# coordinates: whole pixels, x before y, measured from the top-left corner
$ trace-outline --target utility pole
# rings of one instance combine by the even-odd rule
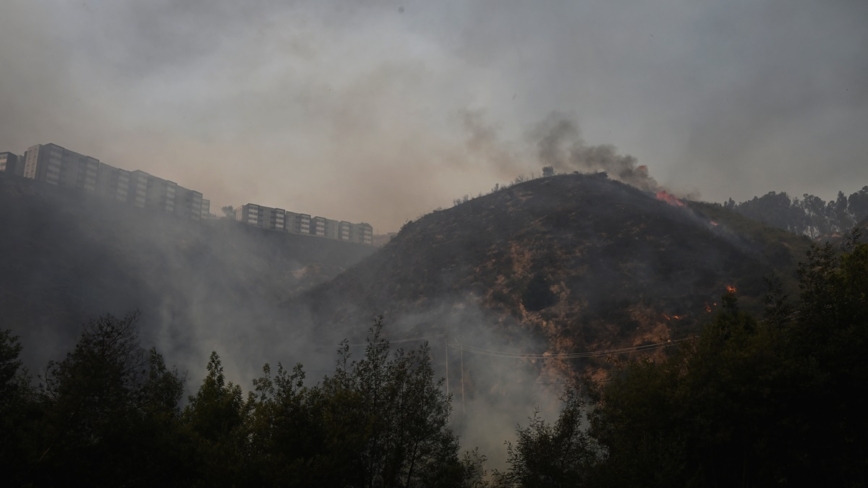
[[[461,375],[461,384],[462,406],[462,413],[466,415],[465,394],[465,379],[464,374],[463,351],[463,347],[460,347],[460,353]]]
[[[444,348],[445,366],[446,376],[445,374],[446,382],[446,395],[449,396],[449,379],[448,356],[448,340],[444,334]]]

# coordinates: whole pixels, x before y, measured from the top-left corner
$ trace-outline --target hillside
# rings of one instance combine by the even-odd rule
[[[656,199],[653,195],[603,177],[574,174],[529,181],[411,221],[381,251],[331,281],[312,289],[289,304],[297,310],[309,309],[317,328],[361,327],[371,315],[384,313],[397,336],[439,333],[476,347],[498,342],[503,347],[553,353],[608,349],[676,339],[696,329],[714,308],[728,286],[736,287],[743,307],[758,309],[767,287],[764,278],[776,274],[792,287],[796,266],[810,243],[807,239],[764,226],[718,206],[695,203],[680,207]]]
[[[157,343],[178,366],[203,365],[211,348],[264,347],[254,338],[256,328],[286,322],[278,305],[293,293],[330,279],[371,253],[372,247],[318,238],[268,231],[225,220],[190,222],[148,210],[121,205],[106,205],[105,201],[0,173],[0,328],[11,328],[27,344],[28,362],[43,363],[46,358],[57,358],[78,334],[83,321],[106,312],[120,315],[137,308],[143,313],[141,326],[146,343]]]

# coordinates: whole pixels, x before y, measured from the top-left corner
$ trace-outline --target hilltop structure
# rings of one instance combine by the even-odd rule
[[[32,145],[22,157],[7,152],[0,154],[0,170],[55,186],[79,190],[88,194],[142,208],[154,208],[186,219],[197,220],[210,217],[209,209],[210,203],[200,192],[183,187],[174,182],[157,177],[141,171],[129,171],[104,163],[93,157],[80,154],[55,144]]]
[[[24,156],[19,155],[9,152],[0,152],[0,171],[14,174],[19,176],[23,176],[23,166]]]
[[[55,144],[33,145],[23,155],[7,152],[0,152],[0,171],[41,182],[53,186],[73,189],[111,201],[120,202],[139,208],[150,208],[186,219],[195,220],[214,218],[210,213],[210,200],[204,198],[202,193],[182,186],[139,170],[129,171],[106,164],[93,157],[77,153]],[[373,227],[366,223],[352,223],[262,206],[250,203],[242,206],[234,215],[235,219],[262,228],[298,234],[317,236],[369,245],[373,245]]]
[[[367,223],[352,223],[345,221],[339,221],[318,216],[312,217],[308,214],[304,214],[287,211],[283,209],[249,203],[241,206],[235,213],[236,219],[247,224],[262,228],[298,234],[311,235],[333,239],[369,245],[373,245],[373,227]]]

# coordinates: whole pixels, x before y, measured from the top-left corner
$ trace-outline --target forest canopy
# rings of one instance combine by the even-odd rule
[[[697,335],[661,360],[637,359],[613,370],[605,383],[586,382],[566,391],[560,417],[551,423],[534,414],[507,447],[507,468],[487,474],[483,465],[485,458],[475,450],[461,453],[458,437],[450,428],[451,399],[433,373],[428,345],[409,351],[393,349],[383,337],[380,319],[370,328],[365,356],[353,361],[346,341],[340,346],[334,371],[314,386],[306,383],[303,365],[265,367],[247,394],[225,377],[220,357],[213,352],[199,389],[184,402],[184,375],[166,365],[158,350],[140,345],[134,313],[122,318],[105,316],[88,324],[74,349],[33,379],[18,360],[22,345],[7,331],[0,332],[0,466],[12,486],[57,486],[71,483],[92,486],[206,486],[467,487],[646,486],[865,486],[868,478],[868,395],[863,395],[868,379],[868,248],[856,231],[839,247],[814,245],[799,269],[800,294],[792,300],[771,280],[764,314],[757,317],[740,309],[734,291],[723,296],[721,308]]]

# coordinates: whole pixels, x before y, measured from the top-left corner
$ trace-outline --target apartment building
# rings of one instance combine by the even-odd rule
[[[298,234],[311,234],[311,216],[308,214],[304,214],[287,211],[285,214],[285,231]]]
[[[369,245],[373,245],[373,229],[371,225],[366,223],[360,223],[356,224],[351,224],[350,228],[349,241]]]
[[[253,204],[245,204],[235,211],[236,220],[240,221],[249,225],[258,226],[260,225],[260,221],[264,221],[264,214],[261,215],[263,209],[259,205]]]
[[[171,213],[175,213],[175,202],[178,191],[178,187],[177,183],[159,178],[149,174],[146,197],[146,207],[148,207]]]
[[[326,237],[326,223],[327,219],[323,217],[317,217],[312,217],[311,222],[310,234],[315,236]]]
[[[36,179],[36,173],[37,165],[39,157],[39,153],[35,151],[28,149],[25,153],[25,160],[22,169],[22,176],[26,178]]]
[[[128,192],[128,204],[140,208],[144,208],[147,203],[147,198],[148,182],[150,178],[150,175],[141,171],[131,171]]]
[[[96,193],[97,176],[100,164],[97,159],[68,150],[55,144],[34,145],[27,150],[23,172],[23,176],[57,186],[82,190],[88,193]]]
[[[203,213],[203,197],[202,193],[179,186],[176,187],[174,212],[177,216],[194,220],[201,220]]]
[[[0,171],[21,176],[23,175],[24,163],[24,156],[15,154],[10,152],[0,152]]]
[[[100,163],[97,174],[96,193],[100,196],[116,201],[127,202],[129,197],[130,172],[104,163]]]
[[[154,176],[142,171],[129,171],[101,163],[98,159],[71,151],[55,144],[42,144],[29,147],[23,157],[7,152],[0,153],[0,171],[8,171],[18,175],[56,186],[77,189],[113,201],[123,202],[139,208],[151,208],[176,215],[184,219],[199,220],[210,217],[210,201],[203,198],[203,193],[182,187],[171,181]],[[279,223],[274,224],[280,229],[284,224],[283,214],[276,216]]]
[[[246,204],[236,211],[236,219],[245,223],[266,229],[284,231],[286,228],[286,213],[283,209],[267,207],[254,204]]]
[[[283,231],[291,233],[316,236],[370,245],[373,245],[373,228],[367,223],[354,224],[346,221],[339,221],[318,216],[312,217],[308,214],[304,214],[248,203],[236,210],[236,220],[262,228]]]
[[[276,230],[285,231],[285,209],[273,208],[266,213],[266,216],[269,229]]]
[[[137,208],[153,208],[185,219],[198,220],[214,218],[210,213],[210,200],[204,199],[202,193],[141,171],[128,171],[101,162],[95,158],[71,151],[55,144],[30,146],[23,157],[7,151],[0,153],[0,171],[5,171],[56,186],[77,189],[111,201],[124,202]],[[372,245],[373,241],[373,229],[367,222],[358,224],[272,208],[249,203],[236,210],[236,220],[262,228]]]
[[[351,232],[351,223],[346,221],[341,221],[337,223],[337,239],[340,240],[349,241]]]
[[[338,226],[339,222],[335,220],[324,218],[325,226],[325,237],[332,239],[338,239]]]
[[[172,181],[163,179],[139,170],[130,173],[130,179],[128,197],[128,201],[132,206],[151,208],[176,215],[182,218],[194,220],[202,220],[204,196],[200,192],[183,187]],[[210,201],[204,208],[204,214],[210,210]]]

